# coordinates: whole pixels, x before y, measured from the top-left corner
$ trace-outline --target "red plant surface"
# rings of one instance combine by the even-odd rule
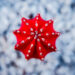
[[[17,39],[17,42],[15,46],[15,49],[20,51],[24,54],[26,59],[28,59],[28,60],[32,58],[36,58],[41,60],[45,59],[44,58],[48,53],[56,51],[56,41],[57,37],[61,34],[60,33],[55,31],[53,27],[53,20],[49,20],[47,21],[43,20],[40,16],[40,14],[38,14],[35,18],[31,19],[27,19],[23,17],[22,20],[21,27],[17,30],[14,31],[14,33]]]

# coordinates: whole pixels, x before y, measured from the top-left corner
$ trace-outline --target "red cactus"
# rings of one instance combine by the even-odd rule
[[[21,26],[20,29],[14,31],[14,33],[17,39],[17,42],[15,46],[15,49],[20,51],[24,54],[26,59],[28,59],[28,60],[32,58],[36,58],[41,60],[45,59],[44,58],[48,53],[56,51],[56,43],[55,45],[57,37],[61,34],[60,33],[55,31],[53,28],[53,20],[49,20],[47,21],[43,20],[40,16],[40,14],[38,14],[35,18],[31,19],[27,19],[23,17],[22,20]]]

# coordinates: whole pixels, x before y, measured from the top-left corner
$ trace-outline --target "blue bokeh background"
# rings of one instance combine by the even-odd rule
[[[0,0],[0,75],[75,75],[75,0]],[[56,53],[53,52],[49,54],[46,56],[44,61],[43,62],[39,60],[33,59],[32,59],[28,61],[24,58],[24,56],[21,52],[17,51],[14,50],[14,46],[16,42],[16,39],[12,32],[14,30],[19,28],[20,26],[22,16],[23,17],[30,18],[28,19],[35,17],[35,15],[38,13],[42,14],[41,15],[45,20],[54,19],[54,26],[55,30],[61,32],[62,34],[57,40],[56,44],[57,48],[58,49]]]

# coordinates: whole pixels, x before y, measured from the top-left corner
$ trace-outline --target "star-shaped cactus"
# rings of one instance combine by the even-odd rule
[[[31,19],[27,19],[23,17],[22,20],[21,27],[17,30],[14,31],[14,33],[17,39],[17,42],[15,46],[15,49],[20,51],[24,54],[26,59],[28,59],[28,60],[32,58],[36,58],[41,60],[45,59],[44,58],[48,53],[56,51],[56,41],[57,37],[61,34],[60,33],[55,31],[53,27],[53,20],[49,20],[47,21],[43,20],[40,16],[40,14],[38,14],[35,18]]]

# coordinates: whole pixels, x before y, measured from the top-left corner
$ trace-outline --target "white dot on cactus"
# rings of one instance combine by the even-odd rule
[[[60,35],[60,33],[57,34]]]
[[[39,50],[41,50],[41,47],[39,47]]]
[[[37,39],[38,43],[40,40],[41,39]]]
[[[43,28],[42,29],[41,27],[40,32],[43,32]]]
[[[22,40],[21,43],[24,43],[26,41]]]
[[[18,33],[20,33],[19,29],[17,32]]]
[[[35,23],[36,28],[38,25],[38,23]]]
[[[52,44],[48,43],[48,47],[49,46]]]
[[[45,26],[48,26],[48,23],[46,23]]]
[[[54,31],[53,33],[52,31],[52,35],[55,35]]]
[[[27,37],[28,41],[30,38],[31,37]]]
[[[29,25],[29,23],[26,23],[26,25]]]
[[[51,48],[54,49],[53,45]]]
[[[41,36],[41,34],[38,34],[38,36]]]
[[[51,23],[51,21],[48,22]]]
[[[35,39],[38,37],[35,35],[34,38]]]
[[[31,31],[33,31],[33,28],[30,28]]]
[[[20,45],[18,44],[15,46],[18,47]]]
[[[33,44],[31,44],[31,47],[33,47]]]
[[[38,17],[35,18],[38,20]]]
[[[30,51],[32,50],[28,50],[28,53],[32,52]]]
[[[23,31],[24,35],[26,32],[27,31]]]
[[[42,52],[40,52],[40,55],[42,55]]]
[[[25,19],[22,20],[25,22]]]
[[[50,35],[48,34],[50,33],[46,33],[46,36]]]
[[[34,32],[31,32],[31,35],[34,35]]]
[[[29,57],[29,54],[27,54],[27,57]]]
[[[42,37],[42,41],[45,41],[44,37],[43,39]]]
[[[38,31],[35,31],[35,34],[38,34]]]

